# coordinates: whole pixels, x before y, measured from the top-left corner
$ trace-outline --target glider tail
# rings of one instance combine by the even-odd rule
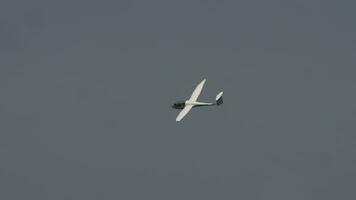
[[[220,92],[216,97],[215,102],[216,100],[216,105],[220,105],[223,104],[223,99],[222,95],[223,97],[223,92]]]

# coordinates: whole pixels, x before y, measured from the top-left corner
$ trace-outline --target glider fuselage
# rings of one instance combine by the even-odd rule
[[[188,100],[184,102],[183,101],[177,102],[173,104],[172,108],[177,109],[182,109],[187,105],[193,105],[195,107],[202,106],[206,106],[217,105],[214,103],[210,103],[200,102],[196,102],[188,101]]]

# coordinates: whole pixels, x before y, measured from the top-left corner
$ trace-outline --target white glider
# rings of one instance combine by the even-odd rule
[[[175,105],[171,106],[176,109],[182,109],[182,110],[179,114],[176,119],[177,122],[181,121],[188,113],[193,107],[204,106],[221,105],[223,102],[223,97],[222,99],[223,92],[221,92],[217,95],[215,99],[215,103],[211,103],[199,102],[197,100],[201,92],[206,81],[206,79],[203,79],[196,87],[191,96],[189,99],[183,102],[178,102],[173,104]]]

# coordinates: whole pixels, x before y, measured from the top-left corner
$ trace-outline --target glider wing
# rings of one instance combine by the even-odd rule
[[[194,105],[186,105],[183,109],[179,114],[176,119],[177,122],[181,121],[186,114],[187,116],[187,114],[191,109],[193,106]]]
[[[189,101],[195,102],[198,98],[200,94],[205,83],[206,79],[205,79],[197,85],[190,98]]]

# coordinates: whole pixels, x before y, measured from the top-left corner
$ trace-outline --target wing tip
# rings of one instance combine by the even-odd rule
[[[205,86],[206,78],[205,78],[198,84],[200,85],[197,85],[202,87],[204,84]]]
[[[182,119],[182,117],[178,115],[175,120],[176,122],[180,122]]]

